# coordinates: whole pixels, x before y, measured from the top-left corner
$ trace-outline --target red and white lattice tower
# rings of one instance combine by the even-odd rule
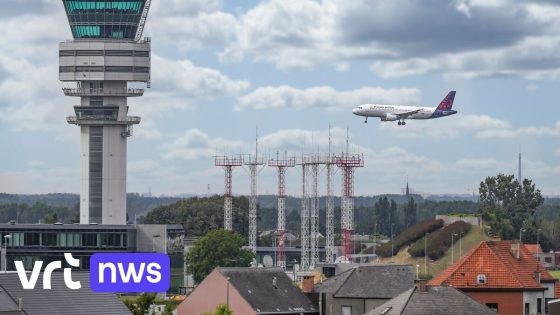
[[[255,151],[254,157],[249,156],[244,162],[244,163],[249,169],[251,193],[249,200],[249,242],[248,246],[253,253],[256,253],[257,245],[257,175],[259,166],[263,165],[265,164],[263,159],[258,157],[258,134],[257,132]]]
[[[296,162],[295,157],[288,158],[285,153],[283,159],[279,159],[278,154],[276,159],[270,159],[268,162],[268,166],[277,168],[278,172],[278,210],[277,233],[278,243],[277,256],[277,266],[286,269],[285,248],[285,219],[286,215],[285,210],[285,176],[287,167],[295,167]]]
[[[348,154],[348,138],[347,140],[347,147],[346,152],[334,157],[334,162],[343,171],[342,178],[341,219],[343,251],[343,255],[348,261],[353,251],[352,237],[352,233],[354,228],[353,201],[354,168],[363,167],[364,165],[363,155],[357,154]]]
[[[220,156],[215,156],[215,165],[223,167],[225,173],[225,177],[224,204],[224,230],[232,230],[232,177],[233,167],[240,166],[244,163],[240,157]]]

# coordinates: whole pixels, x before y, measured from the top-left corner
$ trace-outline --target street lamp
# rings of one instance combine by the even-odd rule
[[[393,261],[394,254],[394,250],[393,235],[393,229],[394,225],[392,222],[391,227],[391,257]]]
[[[522,228],[520,228],[519,233],[519,241],[521,244],[522,240],[522,233],[526,232],[526,229]]]
[[[419,270],[420,266],[418,263],[416,266],[416,280],[419,281]]]
[[[451,236],[452,240],[451,245],[452,253],[452,257],[451,264],[455,263],[454,262],[454,236],[457,236],[457,234],[453,232],[452,232]]]
[[[157,234],[156,235],[152,235],[152,246],[153,244],[152,248],[153,246],[152,252],[156,253],[154,252],[156,252],[155,245],[155,239],[161,237],[161,235]]]
[[[227,280],[226,295],[226,304],[228,312],[230,310],[229,299],[229,283],[231,278],[229,277],[227,277],[226,280]]]

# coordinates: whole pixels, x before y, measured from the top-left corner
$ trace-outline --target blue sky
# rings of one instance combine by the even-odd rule
[[[136,127],[128,147],[128,191],[161,194],[206,193],[209,184],[212,194],[223,191],[223,171],[213,166],[213,155],[254,152],[255,125],[259,126],[262,153],[274,155],[279,150],[295,155],[327,150],[329,124],[332,128],[333,150],[341,152],[349,126],[352,151],[365,153],[365,167],[356,172],[356,194],[399,193],[407,177],[417,193],[471,193],[486,176],[517,172],[517,153],[523,151],[523,175],[532,178],[545,195],[560,194],[560,121],[557,100],[560,71],[560,6],[551,1],[476,0],[430,1],[395,0],[391,1],[293,0],[244,1],[194,0],[154,0],[144,35],[152,37],[152,86],[142,98],[129,98],[130,114],[142,116],[142,123]],[[58,42],[71,38],[61,0],[6,0],[0,13],[0,145],[0,191],[18,193],[79,192],[79,129],[64,122],[78,99],[63,96],[58,78]],[[457,91],[454,107],[460,114],[447,118],[427,121],[409,121],[405,128],[371,119],[367,125],[349,111],[359,103],[368,102],[436,106],[450,89]],[[274,193],[276,185],[274,169],[264,168],[259,175],[259,193]],[[243,194],[249,190],[247,173],[240,168],[234,171],[234,193]],[[295,196],[300,192],[299,170],[288,171],[287,192]],[[340,191],[340,177],[338,173],[335,181]]]

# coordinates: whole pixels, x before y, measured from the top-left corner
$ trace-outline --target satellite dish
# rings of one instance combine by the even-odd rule
[[[300,269],[300,265],[298,264],[294,264],[293,268],[295,272],[298,272]]]
[[[263,259],[263,263],[266,268],[270,268],[273,267],[274,262],[273,261],[272,257],[269,255],[265,255]]]

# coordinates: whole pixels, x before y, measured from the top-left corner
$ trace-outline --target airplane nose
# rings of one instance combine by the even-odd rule
[[[358,114],[359,109],[358,108],[354,108],[352,111],[353,114]]]

